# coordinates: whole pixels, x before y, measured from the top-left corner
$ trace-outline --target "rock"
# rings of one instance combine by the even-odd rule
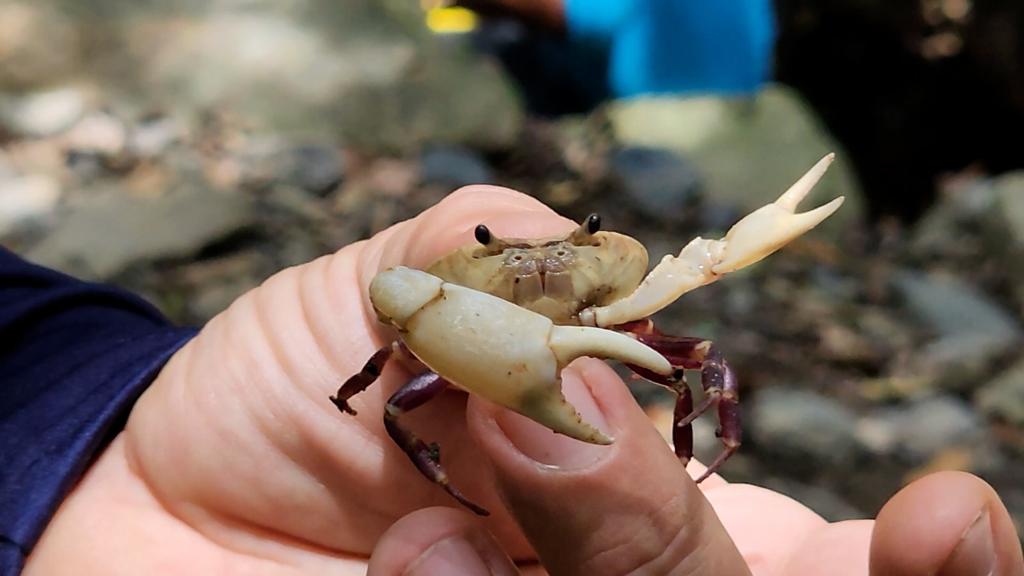
[[[1002,373],[998,377],[981,387],[975,397],[976,402],[980,408],[988,417],[1009,425],[1018,429],[1024,429],[1024,360],[1021,360]]]
[[[315,195],[324,196],[336,189],[341,183],[345,174],[345,163],[340,151],[334,146],[318,144],[304,144],[285,150],[280,159],[281,165],[280,172],[286,182]]]
[[[794,465],[810,469],[848,465],[856,450],[855,432],[858,419],[849,409],[838,402],[810,391],[787,387],[773,387],[761,391],[754,397],[749,412],[750,416],[749,433],[763,450],[793,460]]]
[[[56,180],[47,176],[35,175],[8,178],[0,174],[0,238],[26,224],[51,214],[61,197],[61,188]]]
[[[892,282],[910,312],[939,336],[960,336],[966,334],[977,335],[1010,345],[1020,339],[1024,333],[1016,319],[979,290],[952,276],[927,275],[903,269],[892,275]]]
[[[994,180],[992,184],[994,199],[990,216],[993,224],[999,228],[996,232],[997,237],[1009,244],[1009,248],[1017,254],[1024,254],[1024,170],[1004,175]]]
[[[169,147],[180,140],[184,134],[184,129],[172,118],[161,116],[155,116],[138,121],[132,128],[128,137],[128,150],[131,155],[141,158],[154,158],[166,151]]]
[[[823,357],[836,362],[873,365],[879,363],[884,353],[879,344],[867,336],[847,326],[837,323],[828,323],[821,326],[818,331],[819,347],[819,353]]]
[[[216,5],[197,14],[182,15],[169,27],[163,11],[137,16],[124,24],[124,42],[130,62],[136,62],[139,84],[147,99],[176,114],[197,118],[210,109],[224,109],[253,129],[296,136],[339,139],[356,148],[393,151],[415,149],[425,142],[452,142],[489,147],[508,146],[517,134],[524,113],[511,83],[497,67],[463,46],[442,43],[425,28],[420,8],[416,3],[308,0],[277,4],[232,3]]]
[[[1004,175],[994,180],[992,184],[993,201],[988,216],[984,221],[987,244],[991,253],[1001,256],[1003,260],[1009,264],[1024,260],[1024,170]],[[1024,315],[1024,267],[1011,265],[1006,267],[1013,281],[1014,289],[1019,311]]]
[[[915,464],[922,464],[949,448],[978,446],[985,438],[985,432],[978,416],[966,402],[951,396],[936,396],[913,402],[907,407],[878,409],[861,420],[857,429],[857,438],[872,453],[879,455],[896,455]]]
[[[239,185],[255,189],[264,189],[268,187],[282,185],[296,188],[317,196],[324,196],[335,190],[343,181],[345,173],[345,163],[341,151],[335,146],[325,143],[309,143],[295,144],[285,139],[271,136],[248,138],[229,162],[233,164],[237,181],[228,186]]]
[[[58,9],[38,0],[24,1],[6,0],[0,3],[0,89],[21,91],[35,89],[66,79],[78,71],[82,54],[79,31],[71,18]]]
[[[687,208],[695,204],[701,189],[701,179],[696,168],[682,156],[666,149],[637,146],[620,148],[612,153],[609,162],[610,175],[629,200],[645,215],[660,222],[673,222],[683,217]]]
[[[431,146],[420,157],[420,179],[422,184],[429,185],[435,185],[452,190],[468,185],[477,184],[490,184],[494,182],[494,176],[490,167],[478,152],[462,147],[452,146]]]
[[[847,196],[844,207],[819,228],[829,231],[843,230],[846,225],[858,221],[863,213],[863,204],[853,172],[837,141],[828,134],[821,122],[795,92],[782,86],[770,86],[750,100],[723,98],[637,98],[613,103],[608,110],[614,129],[620,141],[630,145],[672,149],[683,154],[697,166],[704,179],[704,191],[708,200],[740,206],[746,213],[773,201],[827,152],[837,152],[837,160],[806,202],[809,207],[841,195]]]
[[[49,136],[62,132],[70,127],[82,117],[86,107],[86,99],[84,93],[74,88],[67,87],[32,93],[0,101],[0,126],[19,136],[37,138]]]
[[[744,216],[747,215],[735,207],[724,205],[709,199],[701,204],[699,211],[699,219],[701,230],[727,230]]]
[[[12,178],[17,176],[17,172],[8,157],[5,150],[0,149],[0,180]]]
[[[1003,338],[985,333],[965,333],[943,337],[927,343],[914,351],[914,357],[910,360],[911,373],[926,376],[932,380],[933,386],[946,390],[961,392],[970,392],[991,373],[1004,357],[1016,350],[1017,346],[1015,339]]]
[[[964,175],[942,186],[942,193],[936,201],[912,228],[909,245],[913,253],[921,258],[955,255],[964,249],[976,252],[977,248],[970,246],[964,246],[965,240],[975,236],[978,224],[991,210],[994,202],[994,191],[988,180],[976,176]]]
[[[192,255],[212,242],[256,223],[251,201],[247,196],[209,191],[202,183],[181,182],[173,189],[155,198],[133,198],[120,191],[98,192],[83,196],[62,215],[52,233],[28,251],[27,256],[32,261],[82,277],[93,279],[106,279],[135,262]]]
[[[71,152],[81,154],[91,154],[103,157],[115,157],[124,151],[127,141],[127,130],[124,124],[117,118],[107,113],[93,113],[84,117],[68,131],[64,138],[65,144]]]

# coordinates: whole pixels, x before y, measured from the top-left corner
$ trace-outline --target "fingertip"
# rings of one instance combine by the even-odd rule
[[[411,220],[399,223],[372,239],[366,251],[371,262],[363,268],[375,272],[392,266],[403,265],[424,268],[439,258],[462,246],[473,242],[473,230],[480,224],[486,224],[496,235],[524,238],[543,238],[562,234],[576,226],[572,221],[560,216],[535,198],[511,189],[492,185],[471,185],[459,189],[448,195],[438,203]]]
[[[633,461],[636,465],[651,466],[639,452],[626,449],[624,442],[645,447],[646,452],[665,444],[616,373],[603,361],[590,358],[582,358],[575,361],[562,372],[560,385],[564,396],[584,421],[616,439],[610,446],[585,443],[551,431],[526,417],[486,401],[471,396],[468,410],[469,426],[475,438],[503,474],[522,483],[541,478],[547,488],[554,488],[555,478],[548,475],[557,469],[566,482],[573,483],[572,475],[580,471],[590,476],[596,472],[588,468],[607,465],[604,460],[611,458]],[[684,471],[667,449],[663,447],[664,454],[678,473]]]
[[[511,189],[492,185],[472,185],[458,189],[415,219],[410,229],[404,263],[419,267],[427,266],[438,258],[458,248],[474,241],[474,229],[484,223],[498,237],[541,238],[561,234],[573,227],[574,223],[559,215],[535,198]]]
[[[460,187],[446,196],[437,206],[444,206],[466,202],[479,203],[482,199],[488,202],[509,202],[522,207],[533,207],[539,209],[547,209],[546,205],[535,198],[513,189],[501,186],[484,184],[473,184]]]
[[[968,556],[980,573],[987,573],[987,562],[994,562],[999,568],[998,574],[1024,574],[1024,563],[1015,529],[1005,507],[991,486],[973,474],[951,471],[933,474],[913,482],[895,495],[879,512],[871,542],[870,566],[872,575],[892,575],[941,574],[950,563],[957,563],[957,573],[963,573],[962,559]],[[982,524],[986,531],[983,538],[967,538]],[[972,546],[977,543],[980,550],[977,554],[960,547],[961,543]],[[978,518],[986,518],[987,522],[979,524]],[[994,554],[995,559],[981,557]]]
[[[490,534],[475,517],[466,512],[446,507],[437,507],[418,510],[400,519],[383,534],[372,552],[367,572],[368,576],[390,576],[410,574],[490,574],[501,575],[518,574],[515,566]]]
[[[547,568],[558,574],[617,574],[640,570],[686,574],[699,567],[715,566],[713,573],[747,573],[746,568],[733,543],[701,493],[615,373],[600,360],[579,360],[563,374],[569,400],[586,413],[585,405],[572,389],[579,383],[594,396],[593,407],[599,409],[616,443],[597,447],[569,439],[555,450],[536,441],[553,442],[551,431],[523,434],[511,427],[538,425],[519,419],[501,421],[502,410],[472,398],[469,411],[470,429],[477,444],[492,462],[499,491]],[[528,442],[526,449],[517,444]]]

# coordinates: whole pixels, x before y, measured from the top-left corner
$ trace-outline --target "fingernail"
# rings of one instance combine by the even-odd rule
[[[536,462],[561,469],[581,469],[596,463],[608,453],[610,447],[587,443],[556,433],[524,416],[503,409],[496,417],[496,422],[510,442],[518,451]],[[610,435],[610,430],[605,417],[587,385],[578,371],[572,367],[563,372],[562,388],[568,402],[575,407],[583,420]]]
[[[426,550],[418,559],[414,560],[404,572],[404,576],[433,576],[437,575],[470,576],[504,576],[516,573],[514,567],[501,550],[497,550],[497,543],[485,541],[486,536],[475,538],[465,535],[456,535],[436,543]]]
[[[978,515],[962,536],[960,541],[938,572],[938,576],[989,576],[995,573],[996,561],[990,516],[986,507]]]
[[[460,536],[453,536],[436,543],[429,548],[416,560],[409,567],[404,574],[408,576],[447,574],[456,574],[470,576],[491,574],[486,563],[482,557],[471,544]]]

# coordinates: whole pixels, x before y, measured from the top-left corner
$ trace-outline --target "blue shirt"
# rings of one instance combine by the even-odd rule
[[[153,307],[133,295],[110,287],[83,282],[24,261],[0,247],[0,576],[18,575],[26,557],[63,499],[76,483],[92,461],[122,427],[132,405],[167,360],[183,344],[195,334],[195,330],[171,326]]]
[[[775,24],[771,0],[565,0],[565,14],[569,35],[578,40],[598,41],[607,45],[610,58],[608,75],[611,89],[616,96],[632,96],[644,94],[747,94],[755,91],[770,78],[775,36]]]

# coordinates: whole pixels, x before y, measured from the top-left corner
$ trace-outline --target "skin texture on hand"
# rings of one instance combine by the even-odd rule
[[[473,238],[473,227],[482,223],[502,236],[539,237],[561,234],[576,226],[531,198],[503,189],[477,186],[459,191],[417,218],[307,264],[280,272],[216,317],[170,361],[135,407],[126,427],[64,503],[29,560],[26,574],[365,574],[515,574],[510,558],[528,573],[542,573],[537,558],[553,574],[819,574],[854,575],[957,574],[1024,575],[1024,565],[1009,516],[993,490],[972,475],[949,473],[929,477],[900,492],[881,513],[878,520],[829,524],[797,502],[767,490],[711,478],[698,489],[614,373],[600,361],[578,361],[565,370],[563,386],[584,417],[617,438],[613,446],[593,446],[558,436],[530,421],[462,393],[450,392],[402,418],[424,440],[437,442],[453,483],[493,514],[482,520],[460,510],[444,492],[423,478],[384,431],[382,416],[385,401],[410,375],[390,364],[377,384],[351,399],[358,416],[341,415],[328,398],[376,349],[394,338],[377,322],[367,300],[367,285],[378,271],[399,264],[421,267]]]

